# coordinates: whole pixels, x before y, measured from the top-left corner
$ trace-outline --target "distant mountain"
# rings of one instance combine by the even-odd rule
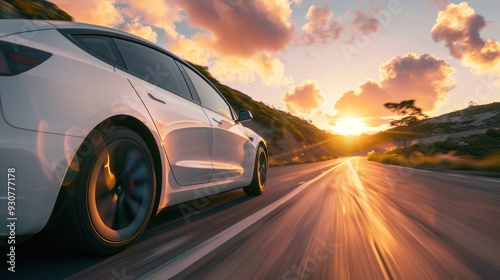
[[[52,3],[44,0],[0,0],[0,19],[17,19],[21,18],[26,19],[37,19],[58,20],[71,21],[72,17]]]

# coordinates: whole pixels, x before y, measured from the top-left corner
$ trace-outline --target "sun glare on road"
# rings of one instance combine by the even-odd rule
[[[364,122],[363,119],[359,118],[340,118],[332,128],[333,131],[342,135],[348,136],[349,135],[359,135],[368,130],[368,128]]]

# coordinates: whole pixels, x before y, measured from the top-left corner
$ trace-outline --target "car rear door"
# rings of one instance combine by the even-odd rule
[[[213,167],[211,162],[212,148],[212,125],[200,105],[193,97],[181,72],[174,59],[165,53],[147,46],[130,41],[114,38],[114,39],[127,67],[124,71],[117,69],[118,73],[128,78],[133,88],[141,98],[153,119],[161,136],[166,153],[175,179],[180,186],[187,186],[209,182],[213,172]]]

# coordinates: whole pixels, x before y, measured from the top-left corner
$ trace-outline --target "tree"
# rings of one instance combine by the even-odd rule
[[[384,107],[399,115],[404,117],[398,120],[392,120],[390,124],[391,126],[395,126],[399,127],[404,126],[411,126],[420,120],[428,118],[428,116],[422,113],[422,109],[415,106],[415,100],[406,100],[399,103],[384,103]]]

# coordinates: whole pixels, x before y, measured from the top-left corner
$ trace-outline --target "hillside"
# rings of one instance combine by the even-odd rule
[[[444,133],[454,133],[475,130],[493,128],[500,128],[500,102],[477,106],[472,106],[468,108],[423,121],[411,128],[417,132],[438,131]]]
[[[381,143],[389,141],[400,143],[404,142],[410,143],[415,139],[427,137],[436,137],[440,135],[446,135],[455,134],[463,132],[484,130],[492,128],[500,128],[500,102],[485,105],[473,106],[464,109],[449,113],[439,116],[423,120],[412,126],[408,127],[400,127],[392,128],[382,132],[377,133],[373,135],[361,135],[359,146],[363,148],[369,148]]]
[[[60,20],[71,21],[72,17],[52,3],[44,0],[0,0],[0,19],[14,18],[37,19]]]
[[[431,166],[435,168],[496,172],[500,172],[500,103],[492,103],[487,105],[473,106],[465,109],[422,121],[411,127],[393,129],[373,136],[375,140],[380,140],[390,135],[395,139],[404,139],[407,141],[395,141],[390,149],[378,152],[374,151],[368,153],[368,160],[408,166]],[[404,148],[401,143],[405,143]]]

